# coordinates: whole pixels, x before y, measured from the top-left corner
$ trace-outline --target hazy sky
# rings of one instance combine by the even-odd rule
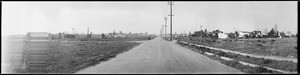
[[[52,32],[50,33],[67,32],[72,33],[72,28],[74,28],[77,33],[87,33],[87,27],[89,27],[91,32],[98,33],[106,33],[114,31],[112,30],[127,32],[138,32],[159,33],[162,25],[165,22],[163,17],[168,15],[170,10],[167,2],[144,2],[94,2],[47,2],[2,2],[2,35],[13,34],[24,34],[28,32]],[[174,2],[173,11],[174,16],[173,19],[173,31],[179,33],[200,30],[201,24],[204,30],[206,28],[210,31],[217,29],[226,32],[233,32],[235,26],[238,30],[249,31],[258,30],[263,30],[267,27],[269,31],[276,23],[279,31],[291,31],[292,33],[296,33],[298,29],[297,16],[297,1],[261,1],[253,2],[249,1],[237,2],[202,2]],[[168,28],[170,23],[168,20]]]

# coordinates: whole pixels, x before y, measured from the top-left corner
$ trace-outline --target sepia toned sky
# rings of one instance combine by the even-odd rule
[[[1,25],[2,35],[19,34],[25,34],[28,32],[48,32],[52,33],[65,32],[72,33],[72,28],[75,28],[75,32],[80,33],[86,33],[89,26],[91,32],[96,33],[108,33],[114,30],[121,31],[126,33],[131,32],[146,32],[159,34],[162,24],[164,24],[164,17],[168,15],[170,11],[167,1],[152,1],[148,2],[144,1],[138,2],[106,2],[108,1],[100,2],[101,1],[96,2],[92,1],[86,2],[54,2],[50,1],[40,2],[4,2],[2,4],[2,23]],[[210,31],[218,29],[225,32],[233,32],[235,27],[239,30],[245,31],[262,30],[266,29],[270,30],[276,23],[279,31],[289,31],[292,33],[297,33],[298,28],[297,17],[297,1],[246,1],[236,2],[232,1],[228,2],[220,1],[209,2],[205,1],[193,2],[182,2],[174,1],[173,12],[174,15],[173,20],[173,32],[182,33],[193,32],[200,29],[201,25],[203,29],[207,29]],[[168,33],[169,31],[170,23],[168,20]]]

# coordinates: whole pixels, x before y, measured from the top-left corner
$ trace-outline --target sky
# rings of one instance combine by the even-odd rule
[[[131,32],[136,33],[144,32],[159,34],[161,28],[164,23],[164,17],[168,17],[167,28],[168,33],[170,29],[170,17],[168,16],[170,12],[170,7],[166,1],[152,1],[148,2],[144,1],[136,2],[115,2],[117,1],[111,2],[106,1],[104,2],[99,1],[81,2],[51,2],[53,1],[37,2],[32,1],[28,2],[8,2],[2,1],[2,23],[1,25],[2,35],[25,34],[28,32],[47,32],[54,33],[63,32],[72,33],[72,28],[74,28],[76,33],[87,33],[87,29],[89,26],[90,31],[96,34],[101,33],[107,33],[115,31],[117,32],[121,31],[127,33]],[[263,30],[267,28],[269,30],[276,24],[279,31],[289,31],[292,33],[297,33],[298,29],[297,16],[297,1],[248,1],[236,2],[232,1],[228,2],[222,1],[216,1],[212,2],[206,1],[191,1],[187,2],[181,1],[175,1],[172,11],[175,16],[173,16],[173,33],[185,33],[197,31],[201,29],[207,29],[208,31],[212,31],[218,29],[224,32],[234,32],[234,27],[239,30],[244,31]]]

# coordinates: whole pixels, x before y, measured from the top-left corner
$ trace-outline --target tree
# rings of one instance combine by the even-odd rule
[[[236,38],[235,33],[229,33],[228,36],[230,38]]]
[[[285,37],[286,36],[284,32],[280,32],[279,34],[281,34],[279,35]]]
[[[102,38],[107,38],[104,36],[106,35],[102,33]]]
[[[236,37],[239,37],[239,33],[236,31],[235,33]]]
[[[270,32],[268,34],[269,37],[276,37],[276,33],[274,29],[272,28]]]

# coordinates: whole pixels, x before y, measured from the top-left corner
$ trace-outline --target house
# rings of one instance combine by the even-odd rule
[[[250,33],[252,32],[244,31],[238,31],[239,36],[237,37],[245,37],[243,38],[250,36]]]
[[[253,38],[261,38],[263,36],[261,31],[256,31],[256,30],[252,32],[251,32],[249,36]]]
[[[222,33],[218,33],[218,38],[223,39],[224,39],[228,38],[228,34]]]

